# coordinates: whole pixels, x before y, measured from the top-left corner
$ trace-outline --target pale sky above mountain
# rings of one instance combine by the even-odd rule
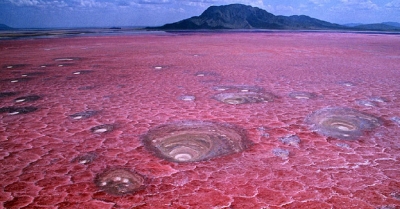
[[[221,0],[0,0],[0,23],[13,27],[19,28],[24,27],[97,27],[126,26],[157,26],[177,21],[194,16],[198,16],[208,7],[214,5],[224,5],[228,4],[239,3],[258,7],[276,15],[298,15],[302,14],[334,23],[344,24],[345,23],[374,23],[390,21],[400,22],[400,0],[306,0],[302,1],[284,0],[239,0],[235,1]]]

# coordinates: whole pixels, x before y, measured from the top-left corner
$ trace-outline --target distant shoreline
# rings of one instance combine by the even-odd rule
[[[37,29],[39,28],[31,29],[20,29],[4,30],[0,30],[0,40],[19,39],[42,38],[63,38],[67,37],[90,36],[106,36],[108,35],[113,36],[123,34],[133,34],[131,35],[147,33],[151,34],[158,33],[163,33],[158,31],[148,31],[143,28],[145,27],[135,27],[119,28],[113,27],[111,28],[59,28],[55,29],[49,28]]]
[[[371,34],[400,35],[400,31],[379,31],[357,30],[285,30],[263,29],[207,29],[185,30],[161,30],[159,29],[155,30],[147,29],[144,27],[136,28],[123,28],[119,29],[111,28],[80,28],[58,29],[22,29],[4,30],[0,31],[0,40],[7,40],[41,38],[56,38],[79,37],[92,36],[90,37],[101,36],[135,35],[151,35],[185,34],[196,34],[203,33],[207,34],[216,33],[350,33]]]

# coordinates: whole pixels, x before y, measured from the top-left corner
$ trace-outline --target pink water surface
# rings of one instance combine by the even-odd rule
[[[97,37],[85,37],[0,41],[0,92],[17,92],[15,96],[0,97],[0,107],[14,107],[35,106],[39,110],[26,114],[0,113],[0,202],[4,208],[231,208],[343,208],[400,209],[400,120],[395,120],[400,114],[400,35],[333,33],[277,33],[210,33]],[[149,129],[167,123],[186,120],[200,120],[234,124],[245,129],[253,145],[243,152],[194,163],[175,163],[160,159],[144,148],[140,139]],[[383,122],[381,126],[352,141],[340,140],[323,136],[311,130],[305,119],[311,113],[325,107],[348,107],[379,117]],[[108,194],[96,187],[95,180],[97,174],[112,168],[130,169],[145,177],[145,188],[138,192],[122,196]],[[213,99],[217,86],[257,86],[277,96],[274,102],[234,105],[225,104]],[[312,92],[319,96],[311,99],[297,99],[287,96],[294,91]],[[91,128],[103,124],[111,124],[114,130],[104,133],[92,133]],[[15,103],[15,98],[34,94],[42,97],[36,101]],[[69,115],[89,110],[98,112],[89,118],[75,119]],[[280,138],[295,135],[301,139],[299,144],[283,143]],[[88,153],[92,158],[86,163],[77,160]],[[276,149],[285,150],[290,154],[277,154]],[[184,101],[185,96],[195,96]]]

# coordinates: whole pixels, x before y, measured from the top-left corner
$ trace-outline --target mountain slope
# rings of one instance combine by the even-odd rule
[[[14,29],[4,24],[0,24],[0,30],[7,30]]]

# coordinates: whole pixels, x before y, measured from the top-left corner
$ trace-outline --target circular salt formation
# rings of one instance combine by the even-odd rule
[[[291,92],[289,95],[289,97],[296,99],[313,99],[317,97],[318,96],[314,93],[306,92]]]
[[[230,85],[226,86],[217,86],[213,87],[214,90],[219,91],[226,91],[243,92],[262,92],[263,90],[263,88],[257,86],[239,85]]]
[[[91,129],[92,133],[100,134],[101,133],[106,133],[110,132],[114,129],[114,125],[112,124],[104,124],[102,125],[96,126],[91,128],[90,131]]]
[[[32,102],[40,99],[41,97],[37,95],[28,95],[30,96],[19,97],[14,100],[14,102],[18,103],[23,102]]]
[[[185,96],[181,96],[177,99],[184,101],[194,101],[195,100],[195,96],[187,95],[183,95]]]
[[[370,97],[370,99],[369,97],[370,101],[381,103],[385,103],[389,101],[385,98],[381,97]]]
[[[349,140],[354,140],[362,136],[365,131],[369,131],[382,124],[379,118],[373,116],[353,109],[347,108],[334,107],[332,108],[324,108],[315,112],[311,114],[306,118],[306,122],[312,125],[313,130],[325,136]]]
[[[276,97],[273,94],[264,92],[265,93],[245,92],[241,92],[237,93],[221,93],[214,96],[213,98],[224,103],[229,104],[235,105],[240,104],[254,103],[269,102],[273,102]]]
[[[357,85],[355,83],[348,81],[343,81],[339,82],[339,84],[347,87],[351,87]]]
[[[40,76],[46,74],[45,72],[32,72],[28,73],[25,73],[21,75],[22,77],[33,76]]]
[[[376,105],[373,101],[363,100],[356,100],[356,103],[361,106],[370,107],[375,107]]]
[[[196,76],[200,77],[209,76],[218,76],[218,74],[214,72],[210,71],[204,71],[200,72],[196,72],[195,75]]]
[[[77,61],[82,59],[79,57],[63,57],[61,58],[55,58],[54,61],[60,62],[64,62]]]
[[[28,67],[30,65],[26,64],[14,64],[10,65],[3,65],[3,68],[11,69],[20,68]]]
[[[98,174],[95,180],[95,183],[99,188],[107,193],[114,195],[124,195],[131,194],[140,190],[144,189],[144,177],[134,172],[132,172],[126,169],[110,169]]]
[[[25,107],[4,107],[0,108],[0,113],[8,113],[10,115],[27,114],[35,111],[39,109],[36,107],[31,106],[27,106]]]
[[[92,73],[94,71],[90,70],[81,70],[79,71],[73,72],[74,75],[79,75]]]
[[[32,80],[32,78],[24,77],[20,78],[18,78],[5,80],[5,81],[13,83],[24,82],[26,82]]]
[[[227,124],[199,121],[184,121],[159,126],[150,130],[142,138],[145,147],[159,157],[174,162],[193,162],[211,159],[216,157],[240,152],[246,149],[251,144],[246,137],[245,131],[239,127]]]
[[[71,161],[74,162],[78,162],[80,164],[89,164],[93,162],[96,158],[98,158],[97,154],[94,152],[91,152],[78,156]]]
[[[91,117],[99,112],[97,111],[83,111],[85,112],[81,112],[70,115],[71,118],[77,120],[81,119],[85,119]]]

